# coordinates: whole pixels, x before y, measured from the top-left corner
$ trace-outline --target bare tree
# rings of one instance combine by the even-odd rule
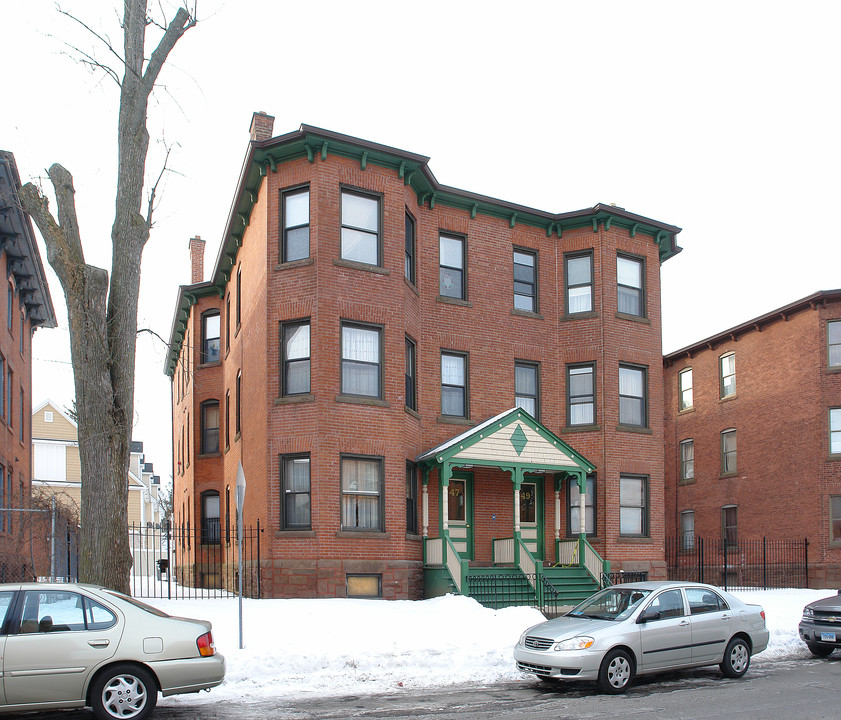
[[[128,476],[133,407],[138,298],[142,252],[150,234],[156,187],[151,188],[144,214],[143,202],[146,160],[149,144],[147,113],[148,101],[169,54],[183,34],[196,23],[194,11],[181,7],[169,22],[153,23],[147,13],[147,0],[124,0],[122,55],[103,38],[78,21],[106,44],[108,50],[123,66],[116,69],[83,54],[83,61],[102,69],[119,83],[118,160],[115,218],[111,230],[112,250],[110,284],[108,271],[85,263],[75,204],[75,193],[72,175],[58,163],[48,169],[57,205],[57,220],[50,211],[47,198],[30,182],[19,193],[24,208],[32,217],[45,240],[48,260],[59,278],[67,303],[82,474],[82,531],[79,579],[129,593],[131,562],[127,526]],[[145,57],[146,29],[152,24],[160,28],[161,38],[149,58]]]

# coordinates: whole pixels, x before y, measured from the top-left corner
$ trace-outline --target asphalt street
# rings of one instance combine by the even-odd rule
[[[264,699],[257,702],[219,702],[192,706],[163,699],[151,720],[388,720],[392,718],[486,720],[508,717],[520,720],[583,720],[611,718],[657,718],[661,720],[705,720],[710,717],[731,720],[836,720],[841,714],[841,655],[837,653],[826,660],[808,659],[768,662],[755,660],[746,676],[738,680],[727,680],[713,667],[640,678],[625,695],[609,696],[598,694],[592,685],[547,684],[529,678],[521,682],[481,687],[461,687],[442,690],[287,701],[280,699]],[[95,720],[91,712],[84,711],[26,714],[27,720]]]

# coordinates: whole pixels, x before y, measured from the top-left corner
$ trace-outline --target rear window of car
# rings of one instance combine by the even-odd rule
[[[157,608],[142,602],[136,599],[114,591],[106,590],[105,592],[146,612],[159,617],[171,617],[171,616]]]
[[[728,609],[726,602],[716,593],[711,590],[703,588],[686,588],[685,590],[688,601],[689,601],[690,611],[692,615],[712,612],[723,611]]]

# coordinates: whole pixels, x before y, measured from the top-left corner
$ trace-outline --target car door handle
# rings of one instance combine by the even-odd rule
[[[725,620],[729,620],[731,616],[729,614],[725,613],[721,616],[721,619]]]
[[[91,647],[98,648],[102,648],[107,647],[110,643],[110,641],[106,639],[101,639],[97,640],[91,640],[87,642]]]
[[[689,626],[690,623],[688,621],[684,620],[679,623],[679,624],[681,627],[685,627]]]

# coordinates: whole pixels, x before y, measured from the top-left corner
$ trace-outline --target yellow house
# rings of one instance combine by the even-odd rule
[[[32,416],[32,455],[33,459],[32,486],[33,495],[38,494],[53,496],[64,506],[80,511],[82,478],[78,442],[77,425],[73,418],[56,403],[47,399],[34,409]],[[159,545],[161,517],[162,513],[159,501],[160,479],[153,471],[153,464],[145,462],[142,442],[132,441],[128,481],[128,523],[133,532],[132,550],[145,549],[150,545]],[[135,572],[147,564],[135,562]]]

